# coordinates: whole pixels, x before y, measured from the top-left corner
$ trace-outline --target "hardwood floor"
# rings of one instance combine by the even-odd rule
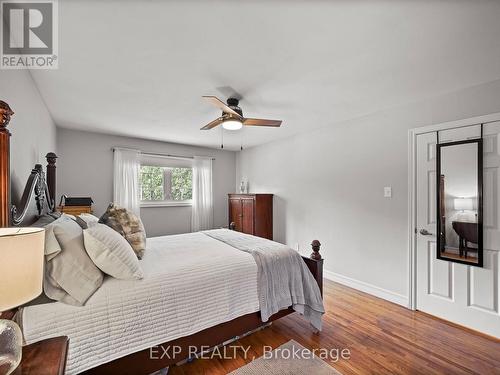
[[[450,258],[460,260],[471,262],[478,263],[477,251],[476,253],[469,252],[467,257],[463,256],[461,256],[457,253],[452,252],[448,251],[445,251],[441,253],[442,258],[443,257]]]
[[[208,359],[199,359],[181,366],[171,368],[169,374],[176,375],[201,374],[225,374],[239,368],[252,359],[261,356],[265,345],[278,347],[292,338],[307,348],[350,349],[350,360],[340,360],[329,363],[344,375],[357,374],[500,374],[500,341],[444,321],[420,312],[411,311],[400,306],[333,282],[325,281],[324,295],[326,312],[323,322],[323,331],[318,335],[313,334],[308,324],[295,314],[280,319],[269,327],[241,339],[229,345],[251,346],[249,358],[244,359],[242,349],[235,358],[230,360]]]

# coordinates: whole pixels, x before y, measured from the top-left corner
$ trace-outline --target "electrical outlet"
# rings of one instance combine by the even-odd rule
[[[387,198],[392,198],[392,187],[388,186],[386,187],[384,187],[384,197]]]

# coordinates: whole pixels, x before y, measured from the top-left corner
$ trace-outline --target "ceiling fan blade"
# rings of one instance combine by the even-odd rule
[[[219,125],[224,121],[223,117],[221,117],[214,120],[203,127],[199,130],[209,130]]]
[[[203,100],[204,99],[211,104],[220,109],[224,112],[235,116],[238,118],[242,119],[241,115],[232,109],[219,99],[217,97],[213,96],[203,96]]]
[[[243,120],[243,125],[250,126],[263,126],[276,127],[280,127],[282,122],[281,120],[258,119],[251,118],[247,118]]]

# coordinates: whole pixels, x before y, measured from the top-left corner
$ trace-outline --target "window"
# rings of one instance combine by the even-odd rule
[[[158,206],[181,205],[191,205],[192,201],[192,168],[189,166],[179,166],[174,161],[171,166],[148,165],[148,162],[142,162],[140,170],[140,180],[141,206]],[[160,164],[169,164],[168,159]]]

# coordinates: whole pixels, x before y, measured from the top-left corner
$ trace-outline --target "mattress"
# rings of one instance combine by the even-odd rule
[[[187,234],[148,238],[146,254],[140,262],[144,275],[142,280],[118,280],[108,276],[101,287],[83,307],[70,306],[59,302],[26,307],[21,310],[22,328],[27,344],[46,338],[65,335],[70,338],[67,366],[67,375],[75,374],[121,357],[174,339],[192,334],[213,326],[259,310],[257,284],[257,266],[252,256],[201,233]]]

